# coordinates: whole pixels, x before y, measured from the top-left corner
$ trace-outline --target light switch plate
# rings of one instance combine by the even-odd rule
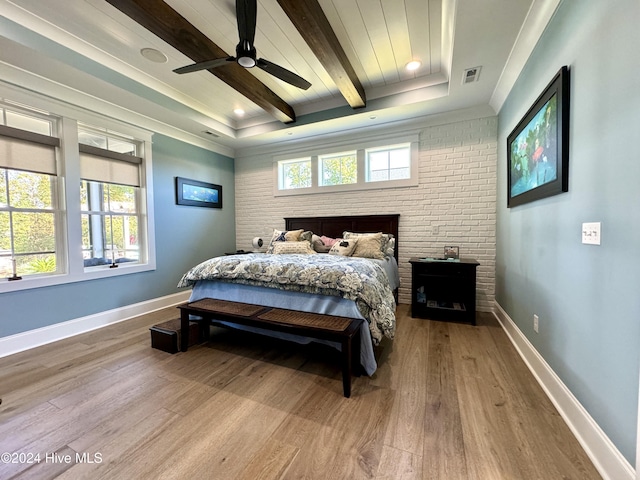
[[[582,243],[584,244],[601,245],[601,222],[591,222],[589,223],[582,223]]]

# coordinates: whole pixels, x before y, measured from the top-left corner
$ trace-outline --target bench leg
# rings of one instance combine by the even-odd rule
[[[342,367],[343,387],[344,397],[349,398],[351,394],[351,387],[352,365],[352,337],[347,337],[342,340]]]
[[[189,340],[189,332],[190,334],[189,325],[190,321],[189,320],[189,313],[185,309],[181,309],[181,340],[180,351],[186,352],[188,348]]]
[[[210,337],[210,326],[211,322],[209,318],[203,316],[199,321],[200,335],[200,339],[202,342],[207,341],[209,341]]]

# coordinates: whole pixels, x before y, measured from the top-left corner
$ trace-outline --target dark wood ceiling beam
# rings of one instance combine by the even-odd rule
[[[106,1],[195,62],[193,63],[219,58],[228,57],[229,55],[162,0],[108,0]],[[296,120],[294,109],[278,96],[244,68],[231,61],[228,65],[208,71],[285,124]]]
[[[352,108],[364,107],[366,103],[365,91],[335,34],[327,18],[317,0],[277,0],[280,5],[335,83],[342,94]]]

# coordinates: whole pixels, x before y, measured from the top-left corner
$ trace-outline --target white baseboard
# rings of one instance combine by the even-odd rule
[[[636,472],[578,400],[547,363],[496,300],[494,314],[521,357],[569,427],[587,454],[604,480],[635,480]]]
[[[182,303],[188,300],[191,290],[182,292],[95,314],[5,337],[0,338],[0,358],[6,356],[43,345],[119,322],[144,314]]]

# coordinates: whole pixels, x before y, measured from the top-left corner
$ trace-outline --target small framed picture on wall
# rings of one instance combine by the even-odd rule
[[[222,208],[222,186],[210,183],[178,177],[176,177],[176,204],[181,205],[215,208]]]

